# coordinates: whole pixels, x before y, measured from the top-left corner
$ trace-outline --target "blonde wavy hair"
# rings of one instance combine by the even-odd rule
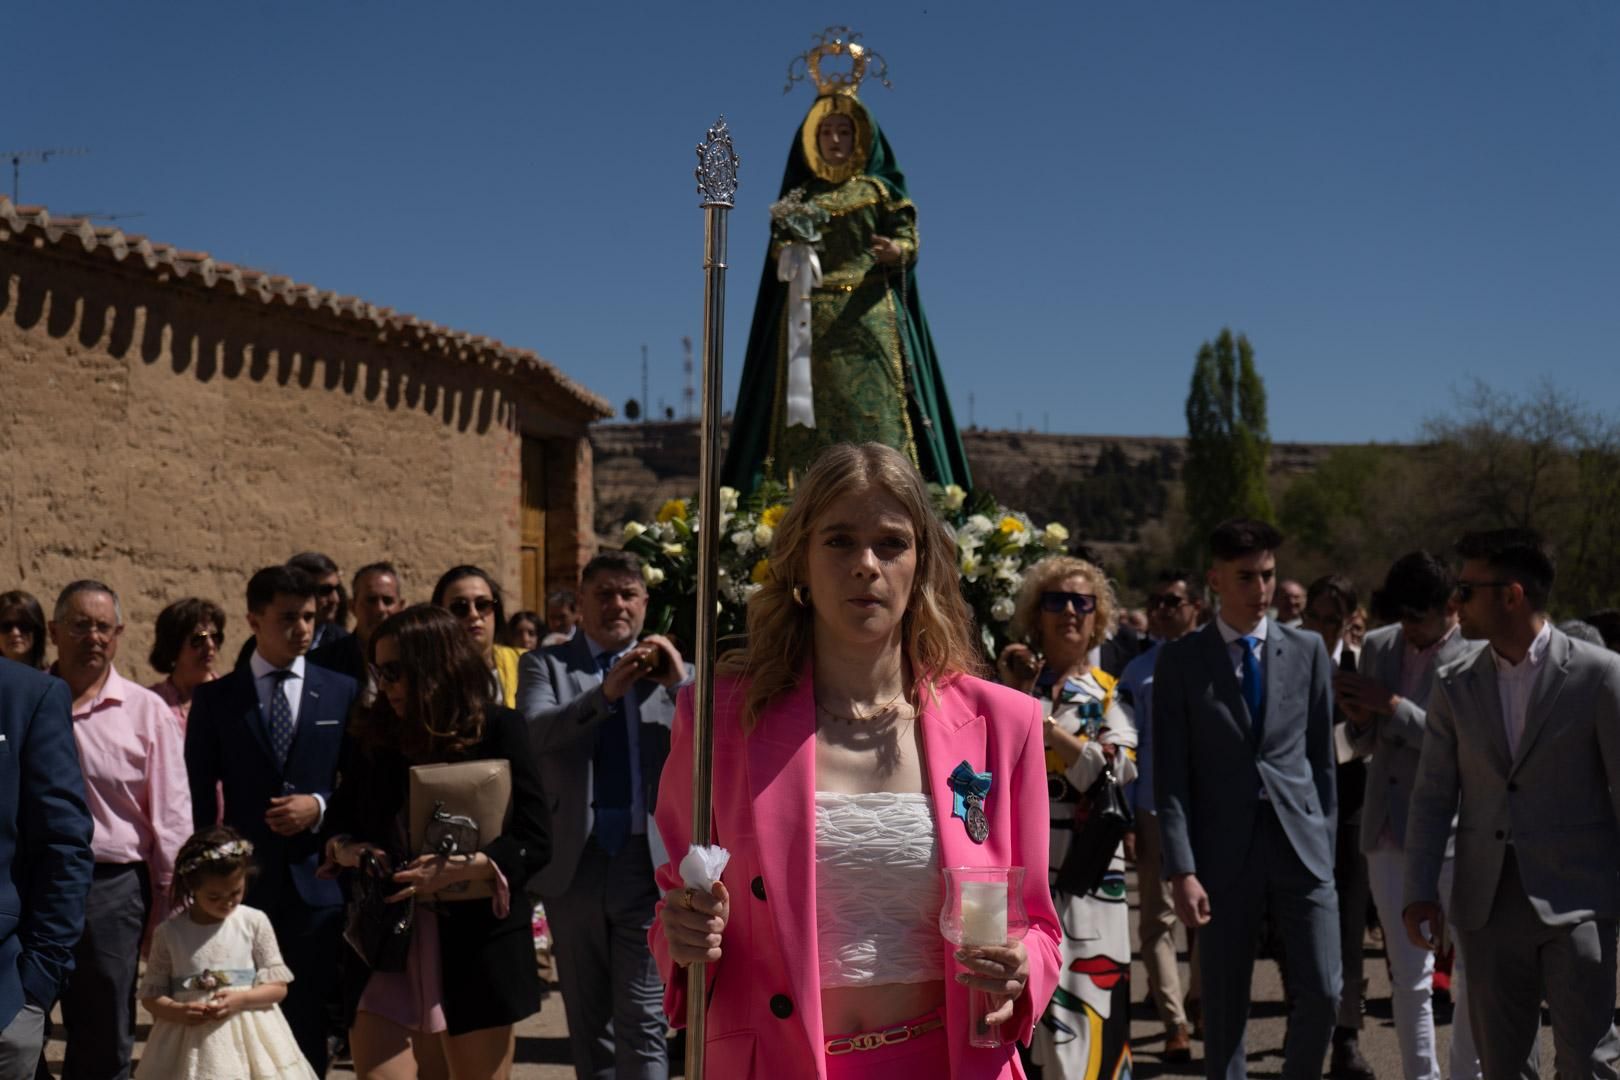
[[[1095,564],[1080,558],[1063,555],[1044,558],[1027,571],[1021,586],[1010,628],[1013,638],[1026,641],[1037,650],[1041,650],[1039,609],[1041,594],[1057,583],[1072,576],[1085,576],[1096,598],[1091,634],[1086,646],[1089,651],[1101,645],[1117,618],[1118,601],[1107,575]]]
[[[912,590],[902,622],[902,649],[917,687],[934,687],[960,674],[978,674],[984,667],[973,635],[974,617],[962,595],[954,541],[934,512],[925,484],[913,466],[899,452],[878,443],[837,444],[821,454],[797,488],[791,506],[775,531],[769,554],[770,571],[747,605],[747,648],[726,654],[717,665],[720,673],[744,677],[748,682],[742,717],[743,730],[752,731],[769,703],[796,688],[813,650],[813,610],[794,601],[793,588],[807,583],[808,556],[816,525],[837,499],[877,486],[901,504],[914,529],[917,561]]]

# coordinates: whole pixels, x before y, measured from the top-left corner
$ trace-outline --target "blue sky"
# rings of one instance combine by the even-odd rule
[[[1225,325],[1249,335],[1270,394],[1273,437],[1282,440],[1401,440],[1473,376],[1514,391],[1547,377],[1601,410],[1620,410],[1620,5],[1602,1],[1225,0],[989,5],[924,2],[825,6],[372,1],[97,3],[56,0],[9,12],[0,149],[85,145],[92,153],[23,170],[22,201],[65,211],[139,212],[120,227],[534,349],[617,405],[640,393],[641,345],[649,348],[652,401],[681,409],[681,337],[701,337],[703,221],[692,185],[693,147],[719,112],[728,116],[743,164],[731,223],[725,400],[733,402],[766,239],[766,214],[811,91],[782,92],[786,64],[826,24],[850,23],[889,61],[893,91],[868,83],[863,96],[889,135],[920,211],[920,285],[958,418],[986,425],[1121,434],[1178,434],[1194,352]]]

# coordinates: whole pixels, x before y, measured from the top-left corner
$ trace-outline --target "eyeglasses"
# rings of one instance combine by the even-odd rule
[[[77,639],[86,639],[93,635],[109,638],[117,636],[122,631],[123,626],[85,619],[68,624],[65,629],[70,636]]]
[[[456,618],[466,618],[475,608],[479,615],[487,615],[494,609],[495,603],[492,597],[482,596],[471,600],[464,597],[458,598],[448,603],[447,608]]]
[[[1041,609],[1046,612],[1055,614],[1062,613],[1071,605],[1076,613],[1082,615],[1092,613],[1096,607],[1096,595],[1059,591],[1045,591],[1041,594],[1040,603]]]
[[[223,633],[218,630],[199,630],[191,635],[187,640],[188,644],[197,649],[206,649],[211,642],[216,648],[222,646],[224,638]]]
[[[0,621],[0,635],[15,633],[20,633],[31,638],[36,632],[34,625],[30,622],[22,621]]]
[[[388,661],[380,664],[374,663],[370,665],[372,676],[379,686],[391,685],[401,682],[405,677],[405,670],[403,664],[398,661]]]
[[[1455,594],[1459,603],[1466,603],[1470,601],[1475,590],[1487,588],[1500,588],[1509,586],[1516,583],[1509,581],[1481,581],[1475,582],[1459,580],[1455,586]]]
[[[1175,610],[1192,602],[1186,598],[1170,594],[1150,595],[1146,601],[1146,609],[1150,612],[1161,608],[1167,610]]]
[[[316,590],[318,595],[322,597],[328,597],[339,593],[341,586],[335,583],[327,583],[318,585]]]

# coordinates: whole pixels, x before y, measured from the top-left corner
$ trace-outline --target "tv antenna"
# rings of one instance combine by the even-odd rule
[[[136,211],[110,211],[96,210],[69,213],[65,216],[109,223],[137,218],[145,216],[144,212]]]
[[[0,157],[10,161],[13,175],[13,203],[20,203],[20,169],[24,162],[44,164],[54,157],[67,156],[81,156],[89,153],[88,149],[82,148],[56,148],[8,151],[0,152]]]

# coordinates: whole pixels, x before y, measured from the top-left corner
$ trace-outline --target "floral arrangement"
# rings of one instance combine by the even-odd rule
[[[769,207],[773,233],[778,240],[785,243],[801,242],[814,245],[822,239],[820,228],[830,220],[830,214],[826,209],[813,201],[806,201],[804,188],[796,188]]]
[[[957,485],[929,485],[935,509],[954,538],[964,596],[975,615],[987,657],[993,658],[1010,639],[1008,629],[1025,571],[1042,557],[1066,552],[1070,531],[1055,521],[1038,530],[1025,513],[1002,506],[987,492],[969,493]],[[666,500],[652,522],[630,521],[623,526],[624,548],[643,560],[643,575],[650,595],[646,631],[672,635],[684,648],[691,649],[696,621],[697,557],[696,545],[697,515],[695,498]],[[732,488],[721,487],[718,587],[720,606],[717,633],[721,639],[746,633],[746,603],[770,573],[769,548],[791,500],[791,492],[779,484],[767,484],[745,500]]]
[[[219,970],[206,970],[200,973],[188,977],[179,982],[182,990],[211,991],[223,989],[234,984],[230,972]]]

